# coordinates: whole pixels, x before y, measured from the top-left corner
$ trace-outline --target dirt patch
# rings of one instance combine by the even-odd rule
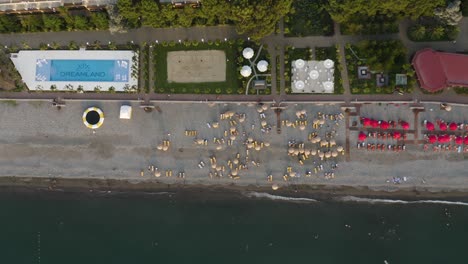
[[[179,51],[169,52],[167,55],[167,60],[168,82],[185,83],[219,82],[223,82],[226,81],[226,56],[224,51],[220,50],[202,50],[200,51]]]

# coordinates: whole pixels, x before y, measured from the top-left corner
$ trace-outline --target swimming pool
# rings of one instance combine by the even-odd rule
[[[61,60],[55,59],[53,60],[41,59],[36,60],[36,81],[49,81],[70,82],[74,81],[83,82],[129,82],[129,60]]]

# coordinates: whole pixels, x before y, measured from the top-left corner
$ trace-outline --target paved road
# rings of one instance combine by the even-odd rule
[[[455,42],[420,42],[416,43],[409,40],[406,35],[406,30],[412,22],[406,19],[400,22],[398,34],[364,35],[345,36],[340,34],[339,25],[335,25],[335,35],[330,37],[318,36],[312,36],[300,38],[288,38],[284,36],[284,28],[282,19],[279,24],[279,33],[266,37],[262,42],[267,45],[273,60],[278,55],[280,70],[278,76],[273,75],[272,95],[267,96],[237,95],[188,95],[180,94],[176,95],[158,94],[153,93],[147,94],[112,94],[104,93],[96,94],[92,93],[80,94],[73,93],[69,94],[63,93],[1,93],[0,97],[4,99],[51,99],[56,98],[84,100],[160,100],[183,101],[273,101],[339,101],[343,102],[368,101],[374,101],[411,100],[451,102],[468,104],[468,97],[458,95],[449,89],[438,95],[424,95],[417,89],[412,95],[351,95],[349,88],[349,83],[346,68],[342,72],[343,85],[346,92],[342,95],[286,95],[285,90],[284,71],[284,49],[287,44],[296,47],[320,47],[337,45],[342,54],[346,43],[354,43],[366,39],[400,39],[408,49],[409,57],[415,51],[425,47],[431,47],[435,49],[454,52],[459,51],[466,51],[468,47],[468,18],[464,18],[460,24],[460,34]],[[0,44],[7,45],[26,43],[32,47],[37,47],[42,43],[49,43],[56,42],[64,45],[72,41],[82,44],[99,40],[102,44],[111,41],[118,43],[126,43],[132,41],[136,43],[148,43],[158,41],[203,39],[207,40],[239,38],[233,26],[217,26],[215,27],[174,28],[155,29],[147,27],[131,30],[126,33],[112,34],[106,31],[29,33],[13,34],[0,34]],[[345,58],[341,56],[341,64],[346,67]],[[279,87],[277,87],[276,78],[280,78]],[[280,88],[279,96],[274,92]]]

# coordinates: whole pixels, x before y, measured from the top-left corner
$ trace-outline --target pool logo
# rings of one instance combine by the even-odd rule
[[[89,71],[90,69],[90,68],[89,64],[85,63],[81,63],[83,64],[79,64],[76,69],[77,72],[82,71]]]
[[[92,78],[99,77],[105,77],[107,73],[103,72],[90,72],[91,68],[91,66],[87,63],[82,63],[78,64],[74,72],[70,71],[66,72],[60,72],[60,76],[63,77],[73,77],[71,78],[82,77]]]

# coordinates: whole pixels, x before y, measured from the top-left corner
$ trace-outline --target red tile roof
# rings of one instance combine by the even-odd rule
[[[468,86],[468,56],[466,55],[450,53],[438,52],[429,48],[418,51],[413,58],[412,63],[416,71],[421,87],[429,91],[434,92],[443,89],[448,86]]]

